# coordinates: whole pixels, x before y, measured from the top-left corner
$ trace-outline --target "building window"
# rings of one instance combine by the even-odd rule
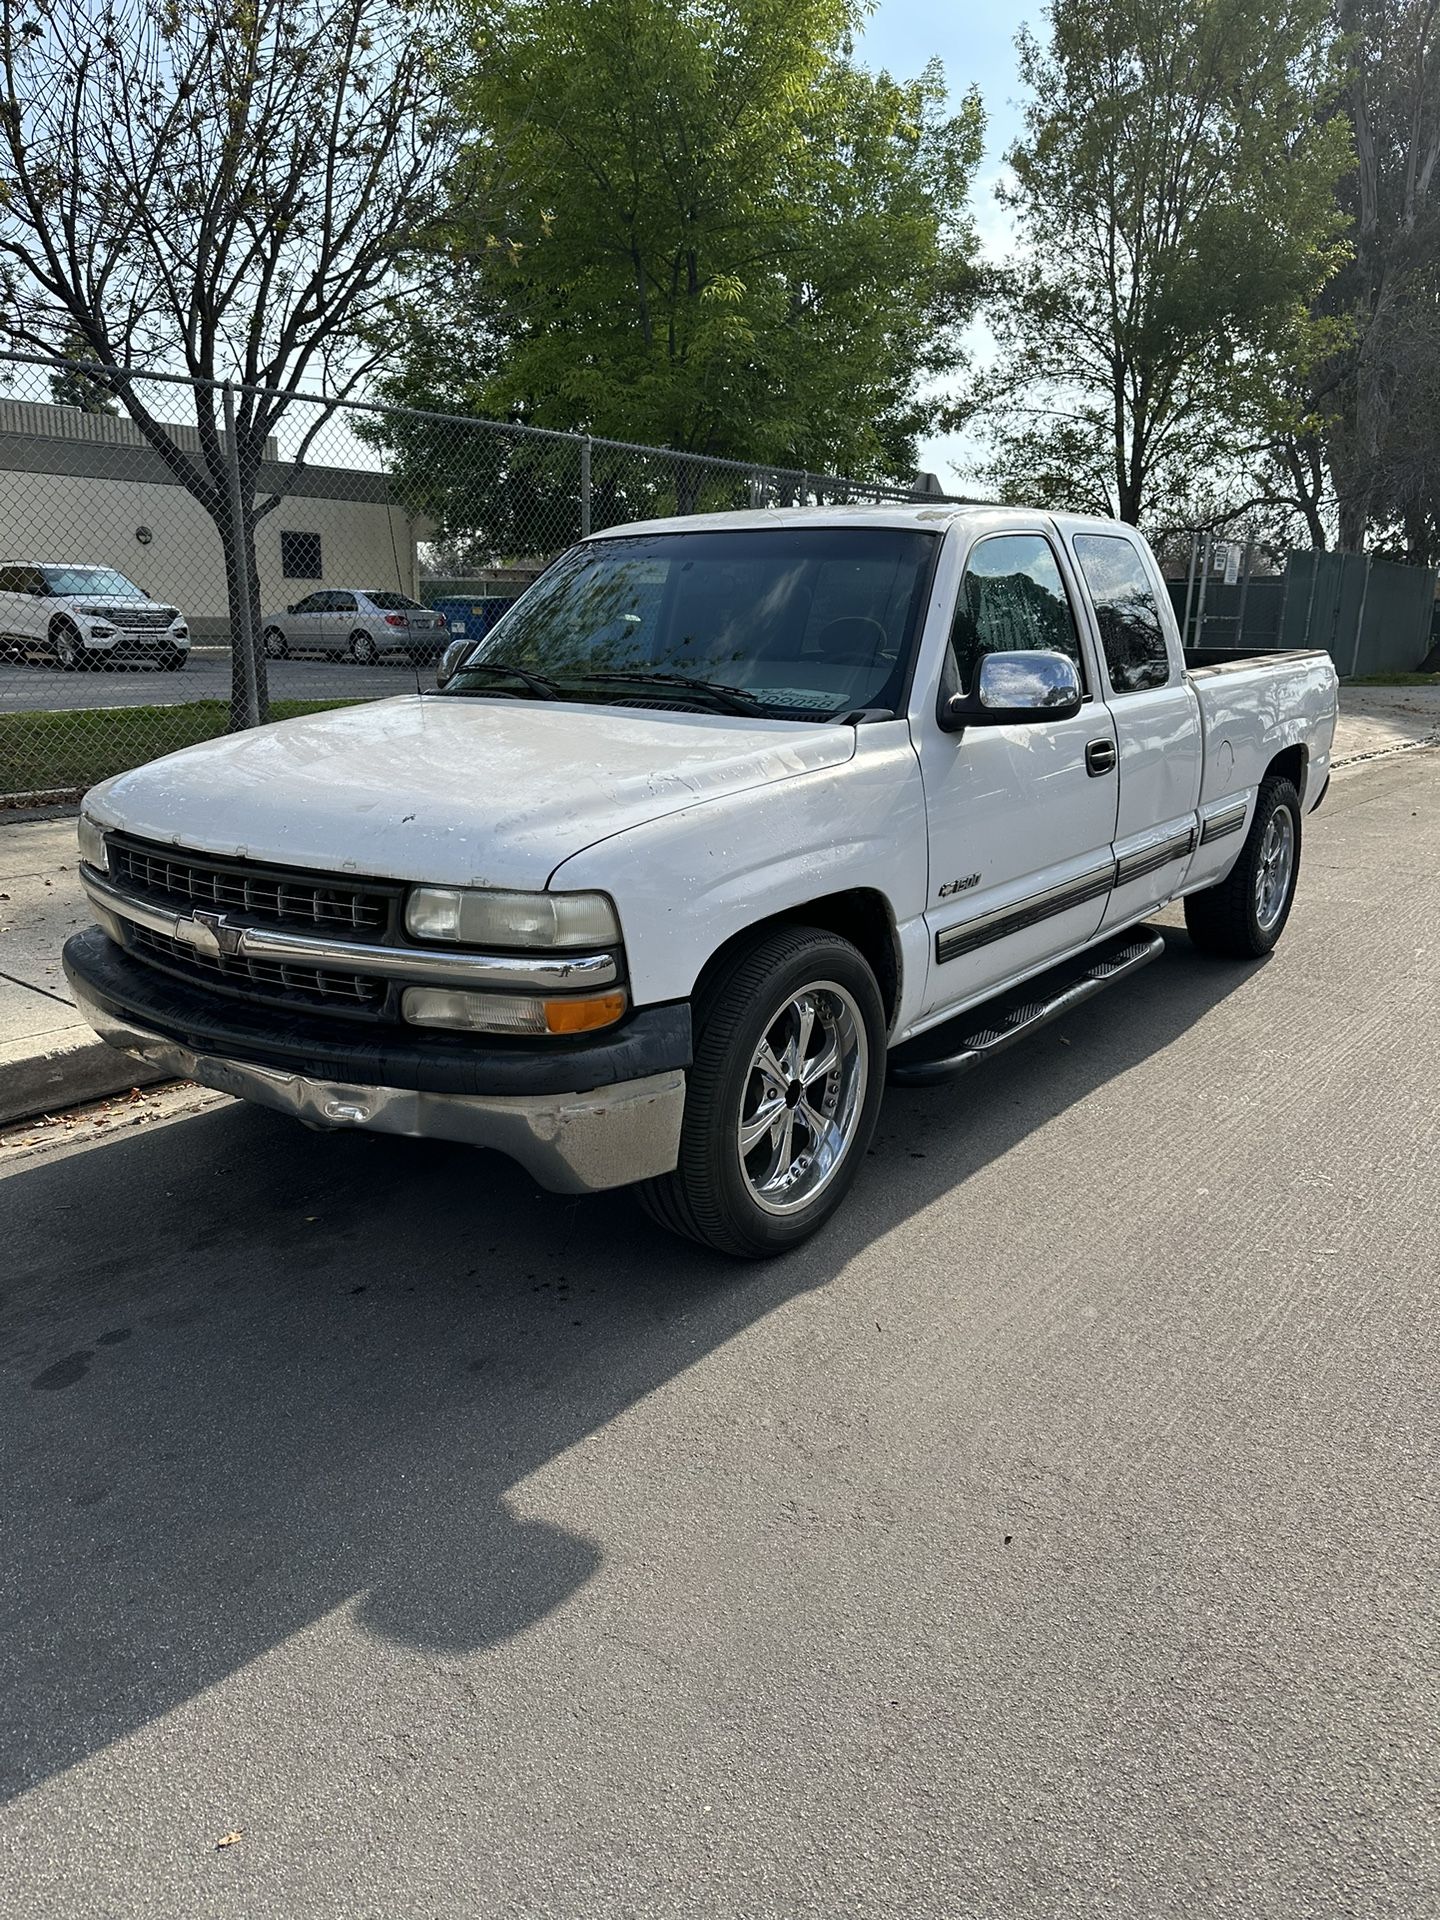
[[[322,578],[322,544],[320,534],[311,532],[282,531],[280,535],[282,577],[289,579],[317,580]]]

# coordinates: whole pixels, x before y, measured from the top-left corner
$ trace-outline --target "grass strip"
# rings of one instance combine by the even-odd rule
[[[182,704],[78,710],[23,712],[0,715],[0,796],[42,790],[84,789],[97,781],[183,747],[220,736],[228,730],[229,708],[224,700],[201,700]],[[358,704],[355,700],[272,700],[269,717],[277,721]]]

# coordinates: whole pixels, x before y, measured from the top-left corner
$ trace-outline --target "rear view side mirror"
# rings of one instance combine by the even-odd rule
[[[1075,663],[1065,654],[1047,651],[996,652],[982,657],[972,693],[955,695],[943,702],[936,719],[944,732],[959,732],[972,725],[1013,725],[1068,718],[1079,712],[1084,695]]]
[[[441,655],[437,668],[437,686],[443,688],[455,675],[461,663],[475,646],[475,641],[462,634],[447,645]]]

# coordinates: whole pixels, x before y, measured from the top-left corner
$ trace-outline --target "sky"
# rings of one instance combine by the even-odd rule
[[[1015,36],[1023,24],[1039,32],[1044,25],[1039,0],[912,0],[878,0],[856,45],[857,59],[870,68],[885,68],[898,78],[912,78],[934,57],[941,59],[953,98],[959,98],[972,83],[979,87],[987,114],[986,151],[973,191],[973,213],[984,250],[997,257],[1005,253],[1009,229],[1005,216],[994,201],[994,187],[1003,170],[1003,153],[1020,131],[1020,85],[1016,65]],[[957,489],[974,454],[974,444],[958,436],[937,436],[921,442],[920,467],[937,473],[947,491]],[[969,345],[977,357],[984,358],[988,340],[983,328],[972,329]]]

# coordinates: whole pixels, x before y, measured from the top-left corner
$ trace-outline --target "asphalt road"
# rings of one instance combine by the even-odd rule
[[[7,1916],[655,1916],[1154,1917],[1428,1916],[1440,1911],[1437,1415],[1440,754],[1419,751],[1344,773],[1308,832],[1300,901],[1279,953],[1259,967],[1205,961],[1177,931],[1165,960],[956,1088],[890,1094],[868,1176],[826,1236],[780,1264],[739,1269],[680,1246],[642,1223],[624,1199],[546,1200],[498,1160],[411,1143],[316,1135],[229,1103],[1,1154],[0,1906]]]
[[[0,657],[0,713],[91,709],[176,703],[229,697],[231,669],[228,648],[199,647],[181,672],[167,672],[146,664],[75,673]],[[269,688],[274,698],[313,700],[381,697],[415,690],[415,669],[405,660],[385,661],[366,668],[339,657],[315,657],[268,661]],[[434,685],[434,664],[423,664],[419,670],[426,688]]]

